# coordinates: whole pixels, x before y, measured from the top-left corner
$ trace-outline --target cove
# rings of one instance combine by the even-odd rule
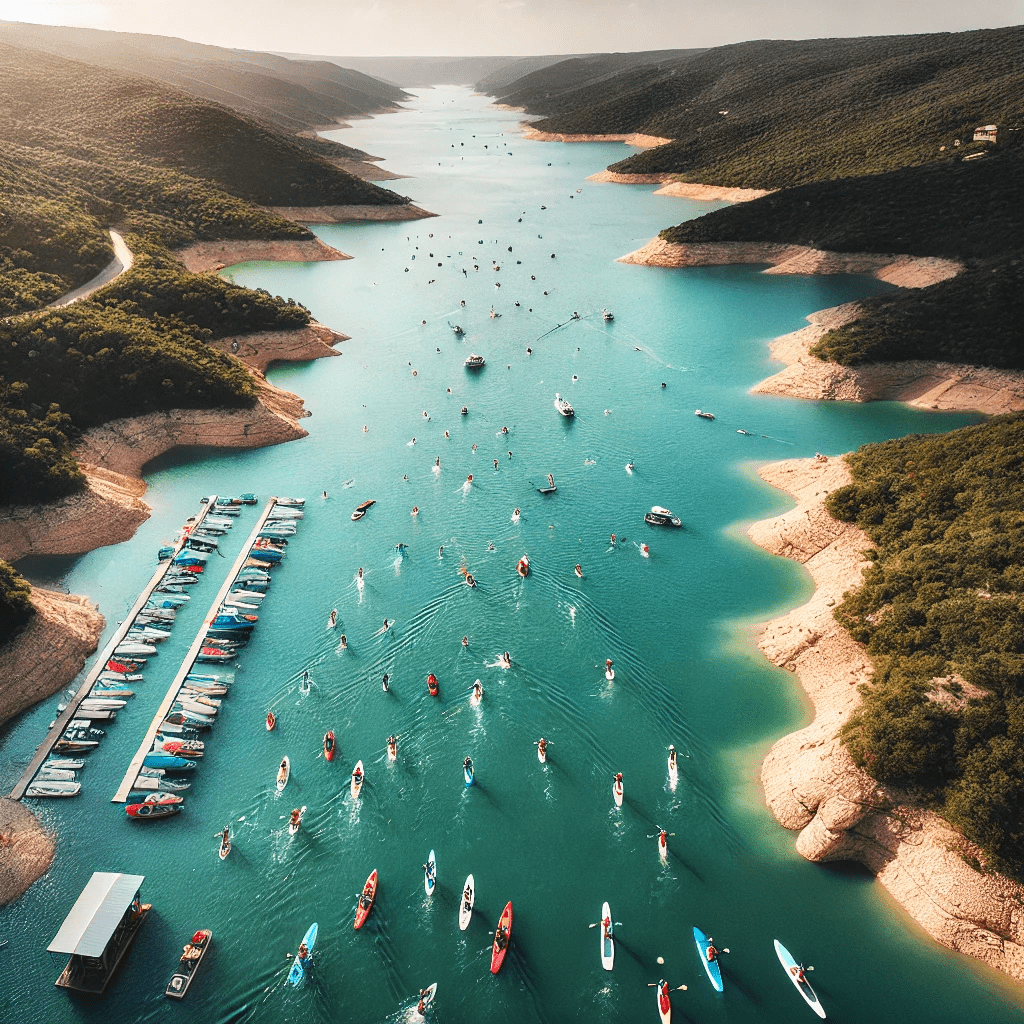
[[[747,394],[771,370],[766,341],[803,325],[804,315],[885,288],[869,278],[767,278],[748,266],[663,271],[614,263],[665,227],[714,205],[652,196],[653,187],[594,184],[584,179],[624,154],[622,145],[532,143],[520,139],[515,116],[460,88],[425,89],[410,109],[336,133],[411,177],[391,184],[439,217],[413,223],[321,226],[317,235],[356,259],[329,264],[251,264],[231,269],[234,281],[297,298],[324,324],[350,335],[339,358],[272,369],[271,381],[307,399],[309,438],[256,452],[175,452],[149,467],[151,519],[125,544],[31,566],[33,576],[98,600],[111,630],[153,570],[156,551],[206,492],[305,495],[308,512],[275,579],[182,815],[150,827],[129,822],[110,799],[218,584],[206,579],[133,700],[82,774],[82,797],[37,806],[60,838],[54,868],[20,900],[2,910],[1,1009],[14,1020],[122,1022],[208,1017],[218,1021],[407,1021],[418,989],[438,981],[436,1019],[450,1022],[654,1019],[653,981],[690,986],[673,996],[677,1016],[701,1021],[784,1022],[811,1018],[774,958],[774,937],[816,969],[811,978],[830,1018],[876,1022],[1019,1019],[1020,992],[982,968],[931,943],[859,871],[806,864],[760,802],[756,768],[770,741],[806,720],[804,700],[789,673],[773,670],[745,639],[746,626],[805,599],[809,584],[802,570],[743,541],[736,525],[776,513],[789,503],[754,477],[756,462],[847,451],[866,442],[974,423],[972,415],[933,415],[901,406],[810,403]],[[153,912],[103,1002],[74,1001],[52,987],[62,963],[40,955],[94,869],[142,873]],[[55,698],[10,724],[0,749],[0,784],[13,783],[54,714]],[[213,948],[181,1008],[161,994],[184,942],[199,927],[213,929]],[[707,985],[689,933],[698,924],[725,948],[723,997]],[[314,976],[298,989],[285,988],[288,959],[312,920],[319,923]],[[489,975],[490,935],[507,900],[516,906],[511,949],[500,976]],[[596,923],[606,899],[619,926],[615,972],[601,971]],[[381,875],[376,905],[362,931],[352,929],[357,894],[373,868]],[[674,510],[685,528],[665,533],[643,525],[643,513],[656,503]],[[456,927],[462,882],[474,873],[477,911],[466,933]],[[681,751],[678,788],[668,788],[665,755],[669,742]],[[437,851],[438,888],[426,898],[420,866]],[[215,835],[229,821],[235,836],[231,857],[219,863]],[[358,803],[349,797],[348,774],[361,758],[367,779]],[[224,547],[223,572],[256,515],[250,512]],[[275,771],[286,753],[294,774],[283,796],[274,796]],[[317,755],[326,729],[336,732],[339,752],[330,765]],[[575,421],[561,420],[551,404],[557,391],[574,403]],[[672,833],[665,866],[651,837],[660,825]],[[287,814],[307,804],[302,832],[288,838]],[[613,773],[624,773],[624,807],[612,805]],[[460,766],[470,755],[477,783],[467,791]],[[488,361],[475,375],[462,366],[471,351]],[[356,524],[350,512],[369,497],[378,503]],[[467,700],[477,677],[486,691],[479,708]],[[387,735],[399,736],[395,765],[384,754]],[[538,764],[534,742],[549,740],[548,765]],[[280,725],[268,734],[262,720],[272,706]],[[523,553],[531,558],[527,580],[514,573]],[[438,675],[440,696],[427,695],[427,673]],[[339,631],[324,628],[331,608],[339,609]],[[558,493],[535,493],[550,472]],[[308,696],[298,690],[305,669],[315,682]],[[604,679],[605,658],[615,659],[615,682]]]

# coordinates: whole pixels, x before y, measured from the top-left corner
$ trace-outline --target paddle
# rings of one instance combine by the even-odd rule
[[[688,986],[684,984],[674,988],[670,988],[670,991],[674,991],[687,990]],[[658,987],[658,983],[648,983],[647,987]]]

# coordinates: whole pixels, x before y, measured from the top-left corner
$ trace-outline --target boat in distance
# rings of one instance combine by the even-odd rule
[[[210,946],[212,939],[212,931],[208,929],[202,929],[193,934],[189,943],[184,946],[177,970],[170,980],[165,991],[165,996],[176,999],[183,999],[198,969]]]
[[[644,515],[644,521],[650,525],[659,526],[669,526],[677,528],[682,526],[682,521],[671,513],[669,509],[658,506],[653,506],[650,512]]]
[[[485,366],[485,361],[484,357],[474,353],[471,353],[464,362],[464,366],[468,369],[478,369]]]
[[[573,406],[557,392],[553,404],[557,411],[565,418],[572,418],[576,415]]]

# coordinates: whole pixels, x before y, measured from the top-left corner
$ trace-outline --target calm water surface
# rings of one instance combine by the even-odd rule
[[[584,179],[624,153],[622,146],[525,143],[513,116],[460,89],[426,90],[410,110],[336,133],[411,177],[392,184],[440,217],[413,223],[325,226],[317,232],[355,260],[311,265],[252,264],[233,269],[234,280],[302,300],[321,321],[352,336],[337,358],[275,369],[273,381],[306,397],[309,438],[263,451],[171,454],[148,474],[153,515],[131,541],[72,560],[36,560],[26,571],[98,601],[111,629],[152,573],[156,549],[209,491],[305,494],[309,509],[276,579],[181,816],[146,827],[109,802],[230,561],[217,559],[126,709],[86,768],[79,799],[36,804],[60,838],[53,870],[0,916],[0,1018],[42,1021],[410,1021],[417,989],[438,981],[437,1021],[655,1021],[653,981],[690,986],[673,997],[678,1020],[739,1023],[813,1020],[777,964],[773,937],[816,968],[812,980],[832,1020],[855,1022],[1018,1021],[1021,993],[988,971],[931,943],[862,871],[806,864],[763,806],[757,768],[769,743],[808,721],[809,707],[790,674],[770,668],[750,643],[751,624],[805,600],[811,589],[803,569],[750,546],[740,527],[789,506],[753,472],[759,461],[846,451],[868,441],[965,425],[971,416],[929,415],[898,406],[809,403],[747,394],[771,370],[766,341],[803,325],[806,313],[883,289],[868,277],[765,277],[752,267],[663,270],[614,263],[664,227],[714,207],[652,195],[652,187],[596,185]],[[63,962],[43,952],[94,869],[143,873],[154,911],[104,1001],[70,997],[52,986]],[[8,726],[0,750],[0,785],[13,784],[53,715],[55,698]],[[185,939],[198,927],[212,927],[215,945],[184,1005],[162,996]],[[321,926],[314,977],[298,989],[286,988],[287,959],[313,919]],[[725,995],[711,992],[689,935],[697,923],[724,947]],[[508,899],[516,910],[510,955],[500,976],[489,975],[490,932]],[[601,970],[595,921],[609,900],[619,942],[614,973]],[[381,875],[377,905],[362,932],[351,928],[356,897],[372,868]],[[467,932],[457,930],[458,896],[469,871],[477,882],[476,916]],[[682,516],[684,531],[652,531],[641,518],[656,503]],[[438,890],[425,898],[421,867],[431,847],[438,852]],[[367,781],[358,804],[348,796],[348,773],[362,758]],[[274,795],[275,766],[287,752],[294,772],[283,796]],[[223,548],[233,558],[257,513],[249,509]],[[232,822],[233,854],[220,864],[214,834]],[[351,644],[344,653],[324,623],[333,607]],[[678,788],[667,785],[667,744],[681,750]],[[338,735],[339,756],[329,765],[318,753],[328,727]],[[576,421],[563,421],[551,406],[556,390],[575,404]],[[288,839],[287,812],[308,805],[303,832]],[[660,825],[670,832],[668,864],[660,864],[653,836]],[[467,754],[477,763],[477,786],[465,789],[460,765]],[[353,506],[370,496],[379,502],[359,524],[348,520]],[[471,351],[485,355],[488,366],[472,376],[461,365]],[[614,809],[610,781],[623,771],[626,803]],[[547,766],[538,764],[534,743],[542,734],[551,742]],[[384,739],[399,735],[399,763],[386,762]],[[550,472],[559,490],[546,498],[534,491]],[[476,678],[486,690],[479,708],[467,701]],[[513,571],[523,553],[532,561],[528,580]],[[280,716],[274,734],[262,727],[269,706]],[[297,687],[307,668],[316,683],[307,697]],[[440,678],[440,697],[427,696],[429,671]],[[479,579],[475,591],[462,584],[461,566]],[[693,417],[697,407],[717,413],[713,424]]]

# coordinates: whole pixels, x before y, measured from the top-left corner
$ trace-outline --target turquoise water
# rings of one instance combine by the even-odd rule
[[[886,1022],[1020,1019],[1020,990],[927,939],[861,870],[806,864],[763,806],[757,776],[769,743],[807,721],[808,706],[790,674],[770,668],[749,642],[750,625],[808,597],[804,570],[749,545],[740,527],[790,505],[755,476],[758,461],[845,451],[869,441],[960,426],[973,417],[926,414],[890,404],[856,406],[749,396],[748,388],[772,371],[766,341],[803,325],[806,313],[884,288],[869,278],[764,277],[751,267],[666,271],[614,263],[665,226],[713,207],[651,195],[652,187],[595,185],[584,178],[622,155],[622,146],[523,143],[514,118],[459,89],[425,90],[415,108],[337,133],[413,177],[392,184],[441,217],[413,223],[324,226],[317,233],[356,259],[313,265],[246,264],[232,278],[304,301],[321,321],[351,336],[338,358],[274,369],[272,380],[307,399],[309,438],[254,452],[172,453],[147,475],[153,516],[131,541],[72,560],[35,560],[26,571],[98,601],[112,629],[151,574],[156,549],[209,491],[305,494],[309,510],[276,577],[183,814],[165,823],[133,824],[109,799],[256,512],[245,513],[134,698],[82,774],[83,796],[36,806],[60,838],[53,870],[0,916],[0,1018],[31,1021],[406,1021],[417,990],[436,980],[438,1021],[656,1020],[653,981],[690,986],[673,997],[678,1020],[784,1022],[813,1019],[776,962],[773,937],[816,968],[811,978],[832,1020]],[[52,986],[64,962],[43,952],[94,869],[142,873],[153,912],[104,1000],[75,999]],[[0,749],[0,786],[13,784],[53,715],[55,698],[7,726]],[[197,927],[212,927],[215,944],[183,1006],[162,997],[181,945]],[[696,923],[724,946],[725,995],[711,992],[689,936]],[[299,989],[286,988],[287,959],[312,920],[320,924],[315,975]],[[508,899],[516,909],[511,950],[501,975],[489,975],[490,932]],[[602,971],[595,928],[604,899],[620,924],[615,972]],[[351,928],[357,895],[372,868],[381,873],[377,904],[363,931]],[[665,504],[685,520],[682,532],[652,531],[641,520],[651,504]],[[475,874],[477,914],[467,933],[457,930],[458,899],[467,873]],[[431,847],[438,852],[438,890],[425,898],[421,868]],[[230,858],[220,864],[214,834],[231,821],[236,840]],[[669,742],[681,749],[678,789],[668,789],[665,756]],[[367,766],[360,802],[348,796],[348,776],[357,758]],[[294,774],[282,797],[274,796],[276,765],[287,752]],[[340,753],[330,765],[317,755],[325,730],[334,729]],[[324,622],[334,606],[350,645],[343,653]],[[576,421],[562,421],[551,405],[556,390],[574,402]],[[659,825],[673,833],[664,867],[651,837]],[[287,812],[309,807],[300,835],[287,838]],[[624,772],[625,805],[616,811],[610,793],[613,773]],[[379,502],[359,524],[348,519],[353,506],[371,496]],[[471,350],[485,355],[488,366],[472,376],[461,365]],[[472,755],[478,783],[464,788],[460,763]],[[533,744],[543,734],[550,742],[548,766],[539,765]],[[384,739],[399,734],[399,762],[387,763]],[[550,472],[560,489],[546,498],[533,490]],[[486,688],[478,709],[467,700],[475,678]],[[316,682],[308,697],[297,690],[305,668]],[[280,716],[275,733],[262,728],[268,706]],[[514,574],[523,553],[532,559],[529,579]],[[440,697],[426,695],[429,671],[440,678]],[[479,579],[475,591],[462,584],[462,565]],[[697,406],[717,413],[713,424],[693,417]],[[602,674],[606,657],[615,659],[614,684]]]

